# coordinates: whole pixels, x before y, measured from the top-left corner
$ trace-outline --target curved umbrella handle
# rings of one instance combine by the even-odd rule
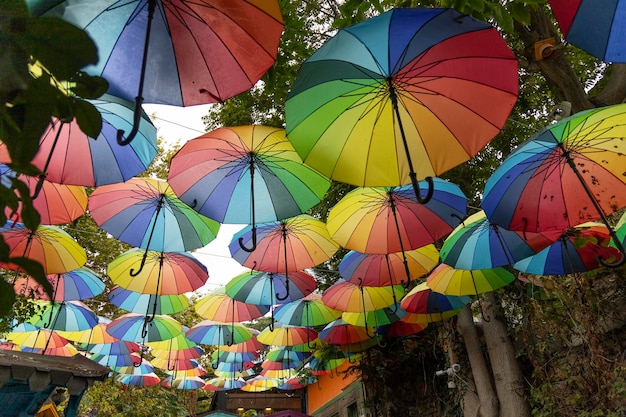
[[[137,368],[141,367],[143,361],[144,355],[143,349],[141,349],[140,352],[140,357],[138,362],[133,362],[133,367]]]
[[[616,268],[622,266],[626,261],[626,251],[621,241],[613,229],[609,227],[609,232],[618,251],[620,252],[621,256],[616,262],[611,263],[604,260],[603,258],[599,257],[598,260],[600,264],[606,267],[612,268]]]
[[[285,286],[285,290],[286,292],[284,297],[282,297],[277,293],[275,294],[276,298],[278,301],[282,301],[286,300],[289,296],[290,294],[289,283],[289,279],[286,271],[285,273],[285,279],[286,277]]]
[[[247,252],[252,252],[256,249],[257,245],[257,233],[256,226],[253,226],[251,230],[252,234],[251,233],[252,247],[249,248],[244,245],[244,241],[242,236],[238,240],[239,245],[241,249]]]
[[[418,182],[417,181],[417,175],[415,172],[411,172],[409,175],[411,179],[413,188],[417,200],[420,204],[424,204],[428,203],[431,199],[433,195],[434,191],[434,183],[433,179],[430,175],[424,179],[427,183],[428,187],[427,192],[425,197],[422,197]]]
[[[121,146],[125,146],[131,143],[133,139],[134,139],[138,132],[142,114],[142,110],[141,106],[143,102],[143,97],[137,96],[135,99],[135,105],[133,121],[133,126],[131,131],[125,139],[124,138],[125,131],[121,129],[117,129],[117,143]]]
[[[130,268],[129,273],[130,276],[135,277],[142,271],[146,263],[148,250],[146,249],[142,258],[139,268],[136,271],[135,268]]]

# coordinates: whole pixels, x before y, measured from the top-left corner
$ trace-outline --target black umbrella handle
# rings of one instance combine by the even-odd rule
[[[256,226],[253,226],[251,230],[251,235],[252,247],[249,248],[244,245],[244,240],[241,236],[238,240],[239,245],[241,249],[247,252],[252,252],[256,250],[257,244],[257,231]]]

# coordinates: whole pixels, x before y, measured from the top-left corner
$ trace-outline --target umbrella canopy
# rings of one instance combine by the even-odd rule
[[[341,30],[321,48],[304,62],[286,101],[286,125],[287,135],[305,162],[332,179],[359,186],[394,186],[413,183],[428,176],[436,176],[469,159],[484,147],[503,127],[516,100],[518,91],[517,60],[496,29],[487,24],[450,9],[412,8],[391,10],[378,16]]]
[[[391,307],[387,307],[371,311],[351,312],[343,312],[341,318],[347,323],[362,327],[378,327],[390,324],[400,320],[408,313],[401,309],[399,303],[397,303]]]
[[[427,277],[427,285],[435,292],[448,295],[463,296],[476,295],[491,291],[506,286],[515,280],[515,276],[503,267],[498,267],[490,269],[470,270],[455,269],[445,264],[441,264]]]
[[[181,333],[182,329],[182,325],[169,316],[163,315],[159,315],[149,318],[141,314],[133,313],[129,313],[117,318],[107,325],[106,331],[113,336],[121,340],[140,342],[150,342],[167,340],[172,338]]]
[[[559,238],[556,242],[534,255],[516,262],[512,267],[522,272],[539,275],[563,275],[594,270],[601,266],[600,260],[604,259],[608,262],[613,262],[620,257],[619,250],[609,246],[611,237],[606,227],[600,223],[588,222],[570,229]]]
[[[179,369],[182,370],[187,370],[196,368],[199,366],[198,362],[194,359],[176,359],[156,357],[150,361],[154,367],[161,369],[166,369],[171,371]]]
[[[305,344],[309,343],[317,338],[317,332],[314,330],[306,327],[286,325],[278,322],[273,328],[267,327],[259,333],[256,340],[268,346],[291,346]]]
[[[158,385],[161,380],[153,371],[149,373],[127,374],[117,374],[114,380],[125,385],[141,386],[144,387]]]
[[[226,284],[225,289],[226,294],[236,300],[250,304],[270,306],[282,302],[289,302],[300,299],[310,294],[315,290],[317,283],[313,276],[301,271],[291,272],[288,277],[280,273],[249,271],[240,274],[233,278]],[[290,283],[289,291],[287,290],[287,279]]]
[[[252,332],[246,327],[239,323],[222,323],[209,320],[205,320],[193,326],[185,332],[187,338],[199,344],[211,345],[215,346],[220,345],[231,345],[241,343],[252,338]]]
[[[347,281],[368,286],[383,286],[396,285],[406,279],[405,258],[411,280],[427,275],[439,262],[439,252],[432,243],[417,249],[387,254],[366,254],[355,251],[349,251],[342,259],[338,267],[339,274]]]
[[[357,326],[346,322],[342,319],[338,319],[326,325],[320,332],[320,339],[327,343],[339,345],[351,344],[368,340],[372,337],[368,332],[368,328],[361,326]]]
[[[142,358],[138,355],[134,353],[130,354],[103,354],[93,353],[89,358],[93,361],[98,363],[101,365],[109,367],[115,370],[122,368],[135,366],[141,364]]]
[[[377,329],[377,332],[387,337],[404,337],[418,333],[422,331],[427,327],[427,323],[411,323],[400,320],[382,328]]]
[[[134,248],[115,258],[107,267],[107,274],[113,282],[126,289],[144,294],[175,295],[193,291],[204,285],[208,279],[207,267],[191,254],[183,252],[169,252],[145,251],[138,248]]]
[[[482,210],[466,218],[445,240],[440,252],[442,262],[459,269],[486,269],[500,266],[511,265],[517,261],[533,255],[554,242],[559,237],[560,233],[555,231],[549,231],[545,233],[531,232],[518,232],[506,230],[490,222]]]
[[[19,176],[6,165],[0,163],[0,182],[4,185],[10,186],[11,182],[15,178],[25,183],[33,199],[32,200],[33,208],[40,214],[40,224],[47,225],[57,225],[71,222],[84,214],[87,207],[87,195],[84,187],[58,184],[42,179],[21,174]],[[12,221],[21,221],[22,204],[20,199],[17,209],[14,211],[8,207],[5,208],[5,214],[7,218]],[[40,189],[38,189],[38,182],[41,181]]]
[[[90,74],[103,76],[109,83],[109,93],[130,100],[140,95],[146,102],[183,106],[220,102],[251,88],[274,63],[283,28],[282,17],[277,1],[259,2],[240,0],[225,3],[218,1],[187,2],[171,0],[121,0],[109,2],[90,1],[78,2],[55,0],[55,1],[29,1],[30,10],[36,15],[58,16],[85,30],[95,42],[100,58],[97,65],[85,69]]]
[[[222,223],[251,224],[274,221],[302,214],[320,201],[330,186],[330,181],[316,171],[304,164],[286,137],[284,129],[255,125],[249,125],[218,129],[186,142],[171,159],[168,182],[180,199],[204,215]]]
[[[39,328],[29,323],[20,323],[7,334],[6,339],[19,346],[23,346],[32,348],[43,349],[62,347],[68,343],[68,340],[62,337],[54,331],[41,328]]]
[[[157,132],[148,115],[143,112],[138,116],[138,130],[131,146],[120,146],[117,142],[118,130],[129,131],[133,124],[134,103],[105,93],[101,98],[89,101],[102,115],[102,128],[97,138],[88,137],[80,128],[75,119],[68,123],[62,123],[57,119],[53,119],[41,136],[38,151],[31,163],[44,173],[46,180],[56,183],[86,186],[90,187],[123,182],[145,171],[157,154]],[[9,162],[4,145],[0,147],[0,161]]]
[[[269,311],[269,307],[263,305],[248,303],[236,300],[226,293],[225,287],[221,287],[196,301],[194,308],[197,313],[204,318],[215,321],[224,322],[234,321],[235,322],[244,322],[253,320],[264,315]]]
[[[140,352],[141,350],[141,346],[135,342],[121,341],[116,342],[101,344],[95,344],[87,345],[86,350],[94,354],[106,355],[108,356],[112,355],[127,356],[133,353]]]
[[[265,349],[265,347],[262,343],[257,340],[257,337],[260,332],[254,329],[248,329],[253,333],[253,337],[243,342],[234,344],[230,346],[221,346],[222,350],[226,352],[257,352]]]
[[[626,10],[622,1],[613,1],[602,3],[590,0],[550,0],[549,3],[554,15],[567,42],[580,48],[599,59],[606,62],[619,63],[626,63],[626,47],[621,40],[626,30]]]
[[[468,296],[460,296],[448,295],[435,292],[428,286],[425,281],[412,289],[401,301],[400,305],[403,310],[411,314],[402,318],[402,320],[409,323],[424,324],[431,322],[439,321],[456,315],[461,308],[473,300]]]
[[[257,243],[256,248],[252,253],[241,248],[240,241],[244,247],[250,247],[252,243],[252,226],[247,226],[235,234],[229,246],[232,257],[242,265],[254,270],[277,273],[298,271],[318,265],[329,259],[338,249],[338,245],[330,237],[325,223],[310,216],[303,214],[279,221],[259,224],[257,228]]]
[[[171,376],[161,382],[161,385],[169,388],[173,388],[183,390],[191,390],[203,388],[205,384],[205,381],[199,377],[193,376],[186,377],[180,378],[175,378]]]
[[[251,352],[232,352],[216,350],[211,354],[211,358],[213,362],[220,363],[238,363],[240,364],[257,360],[260,355],[257,351]]]
[[[59,302],[62,301],[81,300],[94,297],[104,292],[106,287],[100,276],[90,269],[86,267],[82,267],[77,269],[60,274],[51,274],[46,277],[53,289],[53,301]],[[35,299],[49,300],[50,298],[43,288],[32,278],[28,277],[19,277],[14,280],[13,286],[16,293],[22,294]]]
[[[185,333],[181,332],[174,337],[170,339],[162,341],[147,342],[146,346],[153,349],[165,351],[184,350],[192,348],[198,345],[186,337]]]
[[[354,189],[345,195],[328,213],[327,227],[332,239],[345,248],[368,254],[387,254],[419,248],[432,243],[448,234],[459,224],[466,213],[467,199],[458,186],[447,181],[434,178],[434,190],[431,200],[424,204],[419,202],[410,186],[394,187],[363,187]],[[424,188],[426,182],[421,182],[419,187]]]
[[[197,359],[204,354],[204,350],[199,346],[195,346],[187,349],[173,350],[163,350],[153,349],[149,351],[151,355],[157,358],[174,361],[181,360]],[[152,361],[153,364],[157,365]]]
[[[106,332],[106,324],[102,323],[99,323],[89,329],[75,332],[59,331],[60,335],[67,339],[78,343],[92,346],[95,345],[109,344],[120,341]]]
[[[326,289],[322,296],[322,301],[328,306],[334,309],[344,312],[356,312],[373,311],[394,305],[399,300],[403,297],[404,291],[401,285],[380,287],[366,286],[356,284],[342,280],[338,281]]]
[[[43,310],[28,321],[38,327],[42,327],[51,330],[74,331],[81,331],[90,329],[98,324],[98,319],[95,313],[86,305],[79,301],[50,302],[45,302]]]
[[[274,316],[275,320],[281,323],[295,326],[314,327],[324,325],[340,317],[342,312],[329,307],[321,300],[321,296],[315,300],[308,297],[279,305],[274,312]]]
[[[89,196],[89,211],[95,222],[106,231],[118,239],[133,246],[155,251],[172,252],[182,252],[203,247],[215,238],[219,229],[219,223],[201,215],[177,198],[166,181],[146,178],[133,178],[123,183],[100,186]]]
[[[243,378],[227,378],[218,377],[207,380],[203,388],[204,390],[213,391],[224,391],[228,390],[239,389],[246,385],[246,381],[243,380]]]
[[[186,310],[189,306],[189,300],[185,294],[173,295],[166,295],[144,294],[125,289],[119,286],[115,286],[109,291],[108,296],[109,300],[112,304],[129,312],[145,314],[156,314],[160,315],[173,314]]]
[[[146,374],[150,373],[154,371],[154,366],[147,360],[139,357],[139,363],[134,366],[128,366],[116,367],[115,371],[121,374],[133,375]],[[137,356],[136,354],[131,356]]]
[[[26,352],[30,352],[44,355],[57,356],[72,357],[80,352],[71,344],[69,343],[64,346],[44,349],[42,349],[25,347],[21,347],[20,350]]]
[[[87,259],[86,251],[65,231],[55,226],[39,225],[36,230],[32,231],[25,227],[22,223],[10,222],[0,228],[0,234],[9,248],[9,257],[25,257],[38,262],[42,265],[46,274],[59,274],[74,270],[83,266]],[[2,263],[0,267],[15,270],[17,265]]]
[[[626,135],[626,103],[613,106],[584,111],[563,119],[545,128],[512,152],[486,182],[482,206],[490,221],[509,230],[525,232],[543,232],[552,230],[562,233],[569,228],[585,222],[600,219],[610,228],[606,216],[626,206],[626,184],[623,173],[626,165],[626,143],[623,139]],[[623,247],[618,248],[624,253]]]

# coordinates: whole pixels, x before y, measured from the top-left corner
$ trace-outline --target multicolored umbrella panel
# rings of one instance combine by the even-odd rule
[[[220,287],[203,297],[197,300],[194,306],[195,311],[202,317],[213,321],[224,322],[245,322],[253,320],[265,315],[269,311],[269,307],[260,304],[238,301],[227,294],[225,287]]]
[[[13,180],[16,179],[26,184],[29,194],[33,197],[32,201],[33,207],[40,215],[40,224],[47,225],[57,225],[69,223],[83,215],[87,207],[87,195],[84,187],[52,183],[52,182],[22,174],[18,175],[6,165],[0,163],[0,182],[4,185],[10,187]],[[8,207],[5,208],[5,215],[9,221],[21,221],[22,204],[21,198],[15,211]]]
[[[247,341],[253,337],[252,332],[246,327],[239,323],[222,323],[209,320],[204,320],[198,323],[185,332],[187,338],[198,344],[210,345],[214,346],[223,345],[229,346]]]
[[[191,390],[203,388],[205,386],[205,382],[202,378],[194,376],[184,377],[180,378],[176,378],[169,376],[161,382],[161,385],[170,388],[178,389],[183,390]]]
[[[318,335],[316,331],[306,327],[286,325],[277,322],[272,328],[268,327],[261,331],[257,337],[258,341],[268,346],[291,346],[308,344],[316,339]]]
[[[276,321],[284,324],[296,326],[313,327],[324,325],[340,317],[342,312],[329,307],[321,300],[321,296],[317,299],[307,297],[277,306],[274,312],[274,317]]]
[[[82,267],[77,269],[60,274],[51,274],[46,277],[53,289],[53,301],[59,302],[66,301],[82,300],[94,297],[104,292],[106,287],[100,276],[90,269],[86,267]],[[14,280],[13,285],[15,292],[36,299],[45,300],[49,300],[50,298],[43,288],[33,278],[27,277],[18,277]]]
[[[171,159],[168,181],[175,193],[185,202],[202,214],[221,223],[250,224],[254,227],[258,223],[275,221],[302,214],[320,201],[330,186],[330,181],[316,171],[304,164],[285,135],[284,129],[255,125],[218,128],[185,143]]]
[[[400,307],[408,313],[402,320],[408,323],[423,324],[444,320],[457,314],[463,306],[471,302],[472,298],[466,295],[460,296],[442,294],[435,292],[428,286],[425,281],[412,289],[400,302]]]
[[[599,268],[602,260],[607,263],[613,263],[622,256],[616,248],[609,246],[612,237],[606,227],[600,223],[588,222],[570,229],[559,238],[556,242],[534,255],[516,262],[513,266],[515,269],[525,273],[539,275],[563,275],[590,271]]]
[[[9,257],[25,257],[38,262],[43,266],[44,271],[47,275],[65,273],[80,268],[85,264],[87,257],[85,250],[65,231],[55,226],[39,225],[36,230],[32,231],[19,222],[9,222],[0,228],[0,233],[5,242],[9,247]],[[1,263],[0,267],[13,270],[19,269],[15,264]]]
[[[626,103],[584,111],[563,119],[545,128],[520,146],[506,158],[487,181],[483,197],[482,206],[490,222],[509,230],[523,232],[538,232],[555,231],[563,234],[567,229],[589,221],[601,220],[614,235],[606,216],[626,206],[626,182],[623,174],[626,163],[626,143],[623,139],[626,135]],[[626,260],[625,255],[612,266],[618,266]],[[618,247],[621,253],[625,253],[621,243]]]
[[[225,287],[225,291],[227,295],[238,301],[250,304],[266,306],[270,306],[281,303],[294,301],[302,298],[310,294],[315,290],[317,283],[313,276],[301,271],[291,272],[288,277],[281,273],[249,271],[240,274],[230,280]],[[288,280],[291,285],[288,290]]]
[[[98,324],[98,319],[95,313],[86,305],[79,301],[47,302],[39,300],[38,304],[43,304],[43,310],[28,321],[35,326],[51,330],[74,331],[82,331],[91,329]]]
[[[92,217],[99,226],[116,238],[133,246],[148,250],[164,252],[184,252],[205,246],[215,238],[220,226],[217,222],[199,214],[186,204],[179,200],[166,181],[146,178],[133,178],[123,183],[98,186],[89,197],[89,210]]]
[[[322,301],[328,306],[336,310],[344,312],[362,312],[378,310],[383,308],[392,306],[404,296],[404,290],[401,285],[380,287],[358,285],[353,283],[342,280],[339,280],[325,290],[322,296]]]
[[[106,329],[109,334],[121,340],[138,342],[140,343],[160,341],[171,339],[182,332],[182,325],[174,319],[166,315],[159,315],[149,318],[144,315],[135,313],[129,313],[119,317],[108,324]]]
[[[532,232],[518,232],[506,230],[490,222],[482,210],[465,219],[445,240],[440,252],[442,262],[458,269],[486,269],[501,266],[511,265],[520,260],[535,254],[554,242],[561,234],[557,231],[548,231],[544,233]]]
[[[54,118],[40,138],[39,149],[32,162],[45,176],[46,180],[55,183],[90,187],[123,182],[145,171],[157,154],[157,132],[148,115],[142,112],[138,119],[138,130],[131,146],[120,146],[117,142],[118,130],[129,131],[133,124],[134,103],[105,93],[101,98],[89,101],[101,113],[103,125],[98,138],[92,138],[83,133],[74,119],[68,123],[63,123]],[[0,145],[0,162],[10,163],[5,147]]]
[[[128,290],[116,285],[109,291],[108,296],[109,301],[114,305],[129,312],[145,314],[146,315],[166,315],[178,313],[186,310],[189,306],[189,300],[185,294],[173,295],[166,295],[144,294]]]
[[[468,160],[482,149],[503,127],[516,101],[518,92],[517,59],[494,27],[451,9],[421,8],[397,8],[341,30],[322,47],[304,62],[287,98],[285,111],[287,136],[306,163],[332,179],[359,186],[395,186],[413,183],[415,194],[419,194],[416,180],[439,175]]]
[[[455,269],[445,264],[440,264],[427,278],[427,286],[436,292],[447,295],[462,296],[468,296],[477,295],[495,290],[503,287],[511,283],[515,280],[515,276],[506,269],[502,267],[498,267],[490,269],[470,270]]]
[[[549,4],[564,36],[566,41],[578,47],[606,63],[626,63],[626,47],[622,41],[623,35],[626,31],[626,9],[621,1],[600,2],[591,0],[550,0]]]

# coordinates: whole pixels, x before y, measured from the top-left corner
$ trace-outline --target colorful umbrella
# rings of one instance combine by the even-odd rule
[[[125,289],[119,286],[114,286],[108,294],[109,300],[112,304],[129,312],[140,313],[148,315],[156,314],[160,315],[169,314],[174,314],[186,310],[189,306],[189,300],[186,295],[182,294],[178,295],[166,295],[144,294]]]
[[[188,253],[145,251],[138,248],[134,248],[115,258],[107,267],[107,274],[113,282],[126,289],[144,294],[175,295],[193,291],[203,286],[208,279],[207,267],[192,255]],[[144,267],[140,268],[143,261]]]
[[[626,242],[626,211],[620,218],[617,224],[616,223],[615,230],[616,238],[619,239],[622,244],[622,247]],[[612,238],[611,245],[615,247],[615,243],[613,241],[614,238]]]
[[[400,305],[403,310],[409,313],[409,317],[403,317],[402,320],[409,323],[425,324],[431,322],[439,321],[456,315],[463,306],[471,302],[471,298],[465,295],[461,296],[448,295],[435,292],[428,286],[425,281],[412,289],[401,301]]]
[[[53,331],[37,327],[29,323],[20,323],[7,334],[6,339],[17,345],[22,346],[41,349],[55,348],[65,346],[69,341]]]
[[[298,376],[296,369],[280,369],[278,370],[262,370],[259,374],[258,379],[265,378],[269,379],[278,380],[277,382],[281,383],[285,380]],[[250,383],[250,379],[248,382]]]
[[[203,247],[215,238],[219,229],[218,223],[197,213],[176,197],[166,181],[146,178],[133,178],[123,183],[100,186],[89,196],[89,212],[97,224],[116,238],[128,244],[148,250],[168,252],[182,252]]]
[[[315,289],[317,285],[314,277],[304,272],[291,272],[288,277],[280,273],[249,271],[240,274],[233,278],[226,284],[225,289],[226,294],[238,301],[256,305],[263,305],[267,306],[278,304],[278,301],[285,302],[289,302],[300,299],[312,293]],[[287,280],[292,284],[287,294]]]
[[[265,347],[262,343],[257,340],[257,337],[260,332],[258,330],[250,328],[251,333],[254,335],[249,339],[243,342],[234,344],[230,346],[219,346],[226,352],[257,352],[265,349]]]
[[[129,313],[117,318],[107,325],[106,331],[113,336],[121,340],[140,342],[150,342],[167,340],[172,338],[181,333],[182,329],[182,325],[169,316],[163,315],[159,315],[149,318],[141,314],[133,313]]]
[[[109,367],[115,370],[125,367],[132,367],[141,364],[142,358],[138,355],[134,353],[128,354],[103,354],[93,353],[89,358],[93,361],[101,365]]]
[[[136,375],[143,374],[147,374],[155,371],[154,366],[147,360],[139,357],[139,363],[132,366],[126,366],[116,367],[115,371],[121,374]],[[137,356],[136,354],[131,356]]]
[[[216,129],[184,144],[171,160],[168,181],[180,199],[196,209],[200,213],[222,223],[252,224],[253,231],[257,222],[270,222],[302,214],[321,200],[330,186],[330,180],[304,164],[285,135],[284,129],[255,125]]]
[[[417,179],[439,175],[468,160],[485,146],[503,127],[516,101],[518,90],[517,60],[496,29],[487,24],[450,9],[407,8],[391,10],[378,16],[341,30],[303,64],[286,101],[286,133],[305,162],[332,179],[360,186],[394,186],[413,183],[415,194],[419,194]]]
[[[362,327],[378,327],[388,325],[402,319],[407,313],[407,312],[401,309],[399,303],[397,303],[392,307],[387,307],[380,309],[370,311],[352,312],[343,312],[341,317],[346,323]]]
[[[151,355],[157,358],[175,361],[178,360],[183,360],[196,359],[200,357],[204,354],[204,349],[199,346],[195,346],[187,349],[173,350],[165,350],[153,349],[149,351]],[[157,365],[152,361],[153,364]]]
[[[40,215],[40,224],[47,225],[57,225],[71,222],[84,214],[87,207],[87,195],[84,187],[58,184],[53,183],[45,180],[41,180],[40,190],[38,187],[39,178],[23,175],[18,175],[7,166],[0,163],[0,182],[4,185],[9,185],[14,177],[25,183],[33,199],[32,201],[33,207]],[[5,210],[6,218],[12,221],[21,221],[22,204],[20,199],[17,209],[13,211],[8,206]]]
[[[310,298],[314,293],[304,298],[280,305],[275,309],[274,314],[275,320],[281,323],[289,325],[309,327],[314,327],[324,325],[340,317],[342,312],[329,307],[321,300],[321,296],[316,296],[319,298]]]
[[[276,379],[258,376],[259,377],[252,378],[246,381],[246,385],[239,389],[246,392],[262,392],[270,390],[273,388],[277,388],[282,382]]]
[[[554,242],[559,237],[560,233],[555,231],[549,231],[545,233],[509,231],[490,222],[482,210],[466,218],[446,239],[440,251],[442,262],[459,269],[486,269],[501,266],[511,265],[517,261],[533,255]]]
[[[606,216],[621,208],[626,206],[626,184],[623,173],[626,165],[626,143],[623,139],[626,135],[626,103],[613,106],[583,111],[546,127],[511,153],[487,181],[483,197],[482,207],[491,222],[509,230],[525,232],[543,232],[552,230],[562,233],[569,228],[585,222],[601,219],[615,237]],[[622,256],[614,267],[626,261],[626,256]],[[618,245],[620,252],[625,253],[623,246]]]
[[[187,338],[184,332],[181,332],[174,337],[170,339],[162,341],[147,342],[145,345],[153,349],[165,351],[186,350],[197,346],[197,344]]]
[[[328,306],[334,309],[344,312],[357,312],[372,311],[392,306],[403,297],[404,293],[403,287],[399,285],[393,286],[365,286],[356,284],[342,280],[339,280],[325,290],[322,296],[322,301]]]
[[[267,327],[259,333],[256,340],[268,346],[290,346],[306,344],[317,338],[317,332],[314,330],[306,327],[286,325],[278,322],[273,328]]]
[[[366,327],[353,325],[346,322],[342,319],[338,319],[326,325],[320,332],[320,339],[327,343],[339,345],[351,344],[364,341],[371,338]]]
[[[213,346],[222,345],[231,345],[244,342],[252,337],[252,332],[246,327],[239,323],[223,323],[206,320],[203,321],[193,326],[185,332],[187,338],[198,344],[213,345]]]
[[[198,362],[194,359],[173,359],[167,358],[155,357],[150,361],[154,367],[161,369],[166,369],[171,371],[179,369],[181,370],[185,370],[197,368],[199,366]]]
[[[83,266],[87,259],[86,251],[66,232],[58,227],[41,225],[34,231],[29,230],[22,223],[10,222],[0,228],[0,234],[9,248],[9,257],[25,257],[38,262],[42,265],[46,274],[59,274],[74,270]],[[0,267],[14,270],[18,269],[16,265],[3,263]]]
[[[378,333],[383,335],[386,337],[404,337],[418,333],[422,331],[427,327],[428,323],[411,323],[400,320],[378,329],[377,330]]]
[[[191,390],[203,388],[205,385],[205,381],[199,377],[192,376],[180,378],[175,378],[171,376],[161,382],[161,385],[169,388],[173,388],[183,390]]]
[[[222,322],[247,322],[258,318],[266,314],[270,309],[266,306],[239,301],[229,296],[226,292],[225,287],[221,287],[196,301],[194,308],[199,315],[206,319]]]
[[[589,0],[550,0],[549,4],[564,36],[567,41],[603,61],[615,63],[626,63],[626,50],[623,40],[623,35],[626,31],[626,9],[621,1],[600,2]]]
[[[39,149],[32,162],[36,167],[40,169],[47,180],[55,183],[77,185],[90,187],[123,182],[145,171],[157,154],[157,132],[148,115],[143,113],[136,119],[139,127],[132,146],[120,146],[117,142],[117,133],[119,129],[128,131],[133,125],[134,104],[131,102],[105,93],[100,99],[88,100],[102,115],[102,128],[97,138],[92,138],[83,133],[74,119],[68,123],[62,123],[56,119],[44,130],[39,143]],[[9,162],[4,146],[0,146],[0,161]]]
[[[218,377],[207,380],[203,388],[204,390],[213,391],[224,391],[228,390],[239,389],[246,385],[246,381],[241,378],[227,378]]]
[[[81,300],[94,297],[102,293],[106,287],[102,279],[93,271],[85,266],[77,269],[60,274],[51,274],[46,277],[53,289],[53,300],[58,302],[62,301]],[[45,300],[49,300],[50,298],[43,288],[32,278],[28,277],[19,277],[14,280],[13,286],[16,293],[22,294],[35,299]]]
[[[255,361],[259,358],[260,354],[256,351],[252,352],[232,352],[216,350],[211,355],[211,360],[217,364],[224,363],[243,363]]]
[[[588,222],[570,229],[559,238],[556,242],[534,255],[516,262],[512,267],[522,272],[539,275],[563,275],[594,270],[601,266],[600,259],[609,262],[613,262],[620,257],[619,251],[609,245],[612,237],[604,224]]]
[[[339,274],[347,281],[368,286],[386,286],[399,284],[406,276],[404,261],[406,259],[411,280],[427,275],[439,262],[439,252],[433,244],[429,244],[420,248],[406,251],[387,254],[366,254],[350,250],[342,259],[338,267]]]
[[[447,181],[435,178],[433,195],[430,201],[424,204],[418,202],[410,186],[394,187],[361,187],[348,192],[328,213],[327,227],[332,239],[345,248],[368,254],[389,254],[419,248],[432,243],[450,233],[466,215],[467,199],[458,186]],[[421,182],[419,186],[423,187],[425,183]]]
[[[90,329],[98,324],[98,319],[95,313],[85,304],[79,301],[65,301],[61,302],[45,302],[44,309],[28,321],[38,327],[42,327],[51,330],[74,331],[81,331]]]
[[[117,374],[115,377],[115,381],[119,382],[125,385],[141,386],[144,387],[158,385],[160,382],[160,378],[153,372],[148,373],[128,374]]]
[[[509,284],[515,280],[515,276],[503,267],[498,267],[489,269],[473,270],[469,270],[455,269],[445,264],[441,264],[427,277],[427,284],[429,288],[438,293],[457,296],[465,296],[476,295],[492,291],[505,286]]]
[[[64,346],[44,349],[25,347],[20,348],[20,350],[26,352],[30,352],[44,355],[57,356],[72,357],[80,352],[71,344],[69,343]]]
[[[141,350],[141,346],[135,342],[121,341],[116,342],[101,344],[95,344],[87,345],[86,350],[94,354],[107,355],[112,355],[127,356],[133,353],[140,352]]]

